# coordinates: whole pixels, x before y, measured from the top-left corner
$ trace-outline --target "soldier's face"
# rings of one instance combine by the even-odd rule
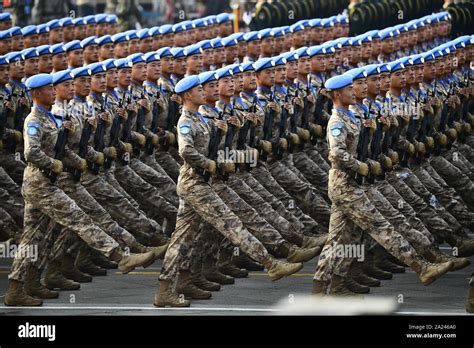
[[[64,37],[63,36],[63,32],[60,27],[56,29],[52,30],[49,33],[49,38],[50,44],[54,44],[63,42]]]
[[[232,77],[224,77],[219,80],[219,94],[220,96],[229,97],[233,96],[235,93],[235,89],[234,78]]]
[[[18,51],[22,49],[23,47],[23,36],[21,35],[17,35],[12,38],[12,50],[14,51]]]
[[[172,47],[174,44],[174,34],[165,34],[167,35],[163,35],[162,39],[163,41],[162,43],[163,47]]]
[[[195,105],[202,105],[206,103],[205,98],[205,94],[202,86],[200,85],[199,85],[184,93],[184,98],[190,102]]]
[[[272,55],[274,51],[274,39],[270,37],[265,39],[261,40],[262,52],[267,55]]]
[[[191,29],[186,31],[186,35],[185,36],[187,45],[197,42],[196,39],[196,29]]]
[[[290,81],[292,81],[297,77],[298,69],[298,65],[297,61],[291,61],[286,63],[286,79]]]
[[[354,93],[353,86],[351,85],[336,91],[335,90],[334,96],[335,94],[336,100],[339,99],[341,104],[345,106],[350,105],[354,105],[356,102],[355,94]]]
[[[206,66],[210,66],[212,63],[213,65],[214,55],[214,50],[211,49],[207,49],[203,51],[203,65]]]
[[[52,84],[36,89],[35,88],[32,92],[32,96],[34,101],[41,105],[51,106],[54,104],[55,98],[55,92]]]
[[[257,82],[256,73],[252,71],[248,71],[243,74],[244,78],[244,89],[247,90],[251,91],[255,90],[257,86]],[[294,69],[296,72],[296,64],[294,64],[295,68]]]
[[[238,57],[244,57],[246,55],[247,49],[247,45],[245,41],[240,41],[237,46],[238,53]]]
[[[436,69],[435,64],[431,61],[427,62],[425,62],[423,68],[423,78],[429,81],[433,80],[436,76]]]
[[[423,79],[423,65],[416,65],[415,68],[415,81],[418,83],[422,81]]]
[[[187,58],[187,67],[188,71],[192,72],[196,74],[201,72],[203,67],[203,56],[200,54],[196,54]]]
[[[225,37],[231,35],[233,30],[232,23],[229,21],[222,23],[219,25],[220,35],[221,37]]]
[[[53,63],[53,67],[55,71],[59,71],[67,69],[67,62],[66,55],[65,53],[61,53],[59,54],[53,55],[52,60]]]
[[[154,62],[147,63],[147,79],[152,80],[150,81],[155,81],[159,78],[161,70],[161,66],[160,61],[152,61]]]
[[[389,90],[390,86],[390,74],[388,73],[383,73],[381,74],[380,75],[380,79],[381,87],[380,85],[381,92],[385,92]]]
[[[301,74],[307,74],[310,72],[311,66],[310,60],[309,57],[301,57],[298,61],[298,73]]]
[[[31,76],[35,75],[39,73],[39,60],[37,57],[33,57],[35,58],[26,59],[24,69],[25,69],[25,73],[27,76]]]
[[[406,85],[405,71],[403,70],[399,70],[391,74],[390,81],[390,86],[393,88],[400,89],[405,87]]]
[[[72,80],[69,80],[58,84],[53,88],[55,88],[56,98],[62,100],[70,100],[73,98],[74,92],[74,88]]]
[[[91,90],[94,92],[98,93],[102,93],[106,92],[107,82],[106,75],[105,71],[104,73],[98,73],[93,75],[91,79]]]
[[[367,97],[367,80],[364,78],[360,79],[358,79],[353,82],[353,90],[356,98],[360,100],[361,100]]]
[[[100,23],[102,24],[98,24],[96,30],[96,34],[98,37],[109,34],[108,33],[108,24],[104,23]]]
[[[406,69],[405,70],[405,74],[406,84],[410,85],[415,83],[415,70],[414,66],[411,66]]]
[[[284,83],[285,81],[287,76],[286,71],[286,65],[280,65],[282,66],[277,66],[275,69],[275,83],[280,85]]]
[[[174,69],[174,60],[170,57],[169,56],[167,57],[161,58],[161,67],[162,73],[166,74],[168,75],[172,73]]]
[[[84,25],[74,26],[74,38],[80,40],[84,39],[86,36],[86,26]]]
[[[32,34],[34,35],[29,35],[25,37],[24,38],[24,44],[25,48],[35,47],[38,46],[38,35]]]
[[[13,78],[17,80],[21,80],[25,75],[24,68],[24,62],[23,60],[20,60],[10,63],[10,74],[11,78]]]
[[[76,49],[78,50],[74,50],[67,53],[67,58],[69,66],[75,67],[79,67],[83,66],[84,62],[83,57],[83,50],[81,49]]]
[[[160,36],[157,36],[153,37],[153,44],[152,42],[153,49],[151,50],[155,50],[155,51],[162,47],[162,36],[158,35]]]
[[[46,32],[38,35],[38,44],[40,45],[44,45],[49,44],[49,33]],[[74,38],[74,37],[70,40],[68,41],[72,41]]]
[[[108,44],[101,45],[99,48],[99,55],[101,60],[104,60],[115,57],[114,56],[114,47],[113,43],[106,43]]]
[[[147,63],[136,63],[138,64],[134,64],[132,68],[132,78],[133,80],[142,82],[146,80],[147,69],[146,64]]]
[[[248,43],[248,54],[253,55],[251,56],[256,56],[260,55],[261,51],[261,46],[260,48],[261,40],[256,40]]]
[[[292,34],[293,42],[293,46],[296,47],[302,47],[305,39],[305,35],[303,30],[301,30]],[[262,44],[263,42],[265,40],[262,40]]]
[[[107,86],[107,87],[113,89],[117,87],[118,85],[118,73],[117,69],[110,69],[106,72]]]
[[[337,66],[341,64],[342,60],[342,53],[340,49],[337,49],[334,55],[335,66]]]
[[[186,61],[184,57],[180,58],[175,59],[174,69],[174,73],[178,75],[184,75],[186,72]]]
[[[441,77],[445,72],[445,65],[443,60],[442,59],[438,59],[436,62],[436,75],[437,77]]]
[[[128,54],[129,50],[128,49],[128,42],[124,41],[125,42],[120,42],[114,45],[114,54],[116,58],[125,58]]]
[[[275,83],[275,69],[273,68],[268,68],[270,69],[265,69],[257,73],[257,76],[258,84],[266,87],[270,87],[274,85]]]
[[[276,53],[283,52],[284,38],[283,37],[279,37],[274,39],[274,53]]]
[[[326,55],[326,70],[333,70],[335,67],[335,59],[334,54],[328,54],[330,55]]]
[[[323,38],[323,33],[321,29],[322,28],[316,27],[311,30],[312,41],[316,43],[318,43],[322,42]]]
[[[113,23],[109,25],[109,30],[108,34],[111,35],[113,35],[117,33],[118,31],[118,27],[116,23]]]
[[[50,54],[46,54],[39,57],[39,72],[42,73],[51,73],[53,68],[52,57]]]
[[[5,85],[9,80],[9,66],[7,65],[0,65],[0,85]]]
[[[12,40],[10,39],[3,39],[5,40],[0,40],[0,54],[3,55],[8,53],[12,51]]]
[[[89,36],[94,36],[96,33],[96,29],[97,25],[95,24],[88,24],[84,27],[86,27],[86,35]]]
[[[204,39],[205,35],[205,28],[197,28],[193,31],[195,32],[195,36],[194,38],[196,42],[198,42]]]
[[[213,105],[218,99],[219,101],[219,85],[218,81],[211,81],[203,86],[204,91],[205,95],[205,98],[208,103]]]
[[[70,25],[63,28],[63,33],[64,41],[67,42],[74,40],[75,34],[74,26],[72,25]],[[102,36],[101,34],[100,36]]]
[[[74,91],[75,95],[80,96],[78,97],[84,98],[88,95],[90,94],[91,88],[91,77],[89,76],[80,76],[82,77],[75,78],[73,81]]]
[[[371,95],[378,95],[380,92],[380,79],[378,75],[372,75],[368,77],[367,78],[367,93]]]
[[[218,66],[223,63],[225,62],[226,56],[225,49],[223,48],[218,48],[214,50],[214,64]]]
[[[381,51],[384,53],[388,54],[392,52],[393,50],[393,40],[392,38],[388,38],[384,40],[382,40],[381,47]]]
[[[326,70],[326,60],[324,56],[325,55],[316,55],[311,58],[311,71],[317,72],[321,72]]]
[[[371,57],[372,53],[372,47],[371,43],[364,43],[362,46],[362,57],[363,59],[367,59],[367,58]]]
[[[119,69],[118,72],[118,84],[122,87],[126,88],[127,87],[131,84],[131,80],[132,70],[131,68],[125,68],[123,69]]]
[[[147,38],[140,40],[140,51],[143,53],[149,52],[152,50],[153,46],[153,40],[150,36],[149,38]]]
[[[134,39],[129,41],[128,54],[131,54],[138,53],[140,49],[140,43],[138,39]]]
[[[98,46],[96,45],[90,45],[85,48],[83,53],[83,57],[86,62],[91,63],[98,62],[99,58],[98,51]]]
[[[174,46],[181,47],[185,46],[186,44],[186,32],[184,31],[176,33],[175,32],[174,39]]]

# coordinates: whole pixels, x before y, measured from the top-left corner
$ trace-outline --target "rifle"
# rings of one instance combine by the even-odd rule
[[[364,115],[365,117],[361,120],[362,124],[362,129],[359,136],[359,140],[357,146],[357,159],[362,162],[365,162],[368,158],[368,151],[370,132],[370,128],[363,125],[363,121],[368,119],[368,113],[371,111],[369,106],[369,111]],[[358,184],[361,185],[364,183],[364,177],[358,173],[355,174],[355,179]]]
[[[285,138],[288,139],[289,135],[287,130],[288,110],[283,106],[286,105],[289,101],[289,93],[286,93],[284,101],[284,103],[282,106],[282,111],[280,117],[278,140],[281,138]],[[280,147],[279,146],[275,146],[273,150],[278,159],[282,159],[283,157],[283,153],[284,153]],[[279,144],[279,140],[275,143]]]
[[[54,148],[55,152],[54,159],[62,161],[65,155],[65,150],[68,140],[68,136],[69,130],[63,127],[59,131],[56,143]],[[52,171],[50,168],[45,168],[40,171],[53,183],[57,180],[57,174]],[[64,118],[64,122],[65,121],[69,120],[69,116],[67,112]]]
[[[158,125],[158,120],[160,112],[161,112],[160,107],[158,101],[159,94],[157,92],[157,97],[156,101],[153,105],[152,114],[152,120],[150,130],[155,134],[159,131]],[[154,148],[151,138],[147,138],[145,146],[145,151],[147,155],[149,155],[153,154]]]
[[[17,109],[16,107],[14,118],[14,124],[13,128],[18,131],[23,132],[23,128],[25,116],[25,109],[23,104],[19,102],[18,102]],[[10,153],[15,153],[16,147],[17,145],[14,139],[7,139],[5,146],[6,151]],[[22,87],[19,94],[14,94],[18,97],[18,101],[21,99],[25,97],[25,92],[23,88]]]
[[[208,158],[212,160],[216,161],[218,154],[219,145],[222,137],[222,130],[216,127],[218,126],[213,126],[210,137],[209,146]],[[202,175],[205,181],[208,182],[212,174],[205,170],[203,170]],[[225,106],[224,109],[218,113],[218,120],[223,120],[224,118]],[[221,173],[222,180],[228,180],[228,173]]]
[[[8,113],[9,109],[4,105],[4,109],[3,110],[0,114],[0,140],[2,139],[5,133],[7,118]],[[12,97],[12,95],[13,94],[9,93],[6,100],[5,99],[4,104],[10,101],[11,101]]]
[[[121,119],[119,115],[117,115],[113,120],[110,132],[110,138],[109,147],[113,147],[118,148],[119,146],[119,133],[120,129]],[[108,156],[105,160],[104,167],[106,169],[110,169],[113,162],[113,159],[109,157]],[[123,108],[125,93],[124,91],[122,94],[122,98],[119,102],[119,108]]]
[[[295,104],[293,109],[293,113],[290,116],[290,133],[292,133],[296,134],[297,132],[297,105]],[[291,100],[293,100],[299,93],[299,88],[300,87],[296,86],[297,88],[294,95],[291,96]],[[293,151],[293,146],[290,140],[288,145],[289,147],[289,153],[292,153]]]
[[[250,120],[246,120],[243,126],[239,129],[237,143],[237,149],[240,150],[245,150],[245,142],[247,138],[247,136],[251,126],[251,122]],[[254,97],[253,100],[252,104],[249,109],[249,113],[250,111],[253,107],[255,102],[256,97]]]
[[[416,128],[417,120],[415,115],[411,115],[407,129],[406,135],[406,139],[409,143],[413,143],[414,138],[416,133]],[[400,162],[401,167],[408,167],[408,162],[409,158],[408,153],[408,149],[404,149]],[[420,93],[419,93],[415,101],[415,110],[419,109],[418,108],[419,103],[420,99]]]
[[[126,120],[122,131],[121,140],[126,143],[130,143],[131,142],[131,138],[132,118],[132,111],[127,109],[127,120]],[[124,104],[126,106],[131,103],[131,95],[133,88],[133,84],[127,98],[127,103],[126,105],[124,101]],[[126,93],[124,90],[124,95],[123,100],[125,99],[125,95]]]
[[[137,132],[143,135],[145,134],[144,122],[145,120],[145,115],[143,107],[139,104],[138,105],[138,109],[136,123],[136,132]],[[135,142],[133,145],[133,151],[134,155],[139,156],[141,151],[140,145]],[[143,94],[139,97],[143,98]]]
[[[444,102],[442,107],[440,123],[439,123],[437,131],[440,133],[444,133],[450,117],[449,114],[449,107],[446,102],[453,93],[453,89],[454,85],[450,82],[449,88],[444,99]],[[436,155],[440,155],[441,153],[441,145],[437,143],[434,151]]]
[[[381,121],[380,123],[381,113],[381,108],[379,108],[378,111],[377,115],[376,120],[378,120],[376,130],[373,136],[370,146],[370,151],[371,153],[369,157],[373,160],[379,160],[380,155],[383,153],[382,144],[382,138],[384,134],[383,131],[383,125]],[[385,176],[385,168],[382,167],[382,175],[379,177],[384,178]],[[373,182],[374,178],[373,177],[369,177],[369,182]],[[370,113],[370,108],[369,111]]]
[[[174,132],[174,128],[176,125],[178,120],[177,115],[179,110],[179,106],[177,102],[171,100],[172,92],[165,89],[162,91],[166,94],[169,93],[168,102],[168,112],[166,120],[166,130],[170,132]],[[165,151],[169,148],[169,143],[168,145],[165,141],[162,145]]]
[[[105,146],[104,142],[105,128],[106,128],[105,121],[101,118],[99,118],[97,127],[94,136],[94,150],[98,152],[103,152]],[[97,175],[101,167],[94,162],[90,161],[88,164],[89,168],[93,174]],[[108,95],[103,98],[102,104],[101,102],[100,112],[103,113],[106,111],[106,107]]]
[[[272,137],[272,133],[274,116],[274,110],[271,108],[266,108],[269,109],[265,112],[263,128],[263,140],[268,141],[270,141]],[[274,88],[272,85],[271,92],[270,101],[268,102],[273,102],[274,100]],[[260,157],[262,161],[266,161],[267,157],[267,156],[263,151]]]

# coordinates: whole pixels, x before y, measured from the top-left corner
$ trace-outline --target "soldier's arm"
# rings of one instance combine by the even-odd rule
[[[347,149],[346,142],[347,132],[343,123],[339,122],[336,122],[329,125],[327,134],[330,150],[329,156],[340,166],[346,169],[356,171],[359,167],[361,162],[356,159]]]
[[[63,159],[62,160],[65,166],[77,168],[79,166],[81,159],[82,158],[78,155],[67,146],[66,146],[65,150],[65,154]]]
[[[50,168],[53,163],[54,159],[46,154],[43,150],[41,145],[41,141],[44,136],[41,126],[40,122],[34,118],[29,118],[25,123],[26,127],[24,127],[24,154],[26,161],[34,165],[39,168]]]
[[[206,169],[210,160],[204,155],[198,152],[194,145],[195,130],[193,128],[193,124],[188,120],[178,122],[178,141],[179,153],[183,160],[193,167],[201,168]]]

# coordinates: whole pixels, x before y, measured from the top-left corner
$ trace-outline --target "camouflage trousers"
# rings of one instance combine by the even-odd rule
[[[474,213],[468,210],[464,202],[454,189],[448,185],[430,165],[426,162],[418,166],[415,166],[412,170],[413,174],[419,179],[429,192],[436,196],[439,201],[439,203],[449,211],[463,227],[466,227],[474,230]],[[407,182],[414,191],[420,196],[421,191],[418,191]]]
[[[17,153],[7,153],[3,151],[0,151],[0,163],[4,169],[8,174],[17,184],[21,185],[23,178],[23,174],[26,167],[25,162],[21,158],[21,153],[17,148]]]
[[[324,226],[328,226],[330,213],[330,208],[328,204],[325,200],[309,182],[305,182],[299,178],[296,174],[287,167],[280,161],[277,161],[269,165],[269,169],[272,175],[285,190],[293,197],[297,204],[303,211],[309,215],[320,224]]]
[[[15,223],[19,226],[23,227],[23,222],[24,212],[23,201],[20,201],[14,198],[16,197],[10,195],[8,191],[0,187],[0,208],[4,209],[10,217],[14,219]]]
[[[117,223],[128,231],[138,240],[142,243],[151,238],[156,234],[164,235],[160,225],[147,217],[144,212],[138,209],[106,180],[104,175],[95,175],[89,172],[84,172],[81,177],[81,183],[98,203],[104,208]]]
[[[10,214],[2,208],[0,206],[0,241],[3,241],[12,238],[19,240],[22,233],[22,228],[18,225]]]
[[[156,161],[154,155],[145,156],[140,160],[136,158],[132,158],[130,162],[130,167],[143,179],[155,187],[163,198],[164,198],[170,203],[177,208],[179,204],[179,200],[176,191],[176,184],[159,165]]]
[[[276,229],[283,238],[296,244],[301,245],[302,241],[302,232],[296,227],[284,218],[276,211],[274,210],[272,206],[253,190],[247,183],[245,179],[250,179],[251,177],[248,172],[239,172],[238,174],[230,176],[226,184],[257,212],[264,219],[272,226]]]
[[[158,163],[175,182],[177,182],[179,174],[180,165],[170,153],[171,152],[165,151],[157,151],[156,150],[155,155],[156,160]]]
[[[348,253],[348,247],[353,247],[360,237],[353,235],[357,226],[369,234],[372,238],[394,256],[408,265],[414,264],[416,252],[406,239],[399,233],[394,228],[374,206],[361,188],[352,187],[348,185],[344,187],[331,187],[331,175],[335,175],[332,168],[329,175],[329,195],[332,202],[330,224],[328,238],[320,256],[314,279],[322,281],[330,281],[333,275],[344,276],[349,273],[351,265],[355,258],[353,254]]]
[[[471,146],[466,142],[467,143],[462,143],[458,142],[457,145],[457,150],[462,153],[465,158],[471,163],[474,163],[474,150],[472,146]],[[471,136],[470,138],[473,139],[470,141],[474,142],[474,137]]]
[[[474,180],[474,164],[469,161],[463,154],[464,153],[460,152],[458,147],[455,143],[451,149],[442,153],[442,157],[443,157],[453,165],[456,167],[472,181]]]
[[[430,160],[430,164],[434,169],[446,182],[449,186],[453,187],[466,203],[469,209],[474,209],[474,186],[472,182],[467,175],[461,172],[457,167],[453,165],[442,156],[433,156]]]
[[[160,278],[162,280],[173,280],[179,270],[191,270],[193,250],[196,246],[196,242],[199,238],[201,219],[208,223],[226,238],[235,246],[254,259],[263,263],[268,257],[268,253],[264,246],[244,227],[241,221],[202,178],[193,175],[183,180],[178,180],[177,191],[180,200],[176,228],[172,235],[168,249],[166,253]]]
[[[328,150],[327,143],[325,142],[319,142],[313,146],[309,146],[305,147],[304,151],[309,158],[315,163],[324,171],[328,173],[331,167],[328,161]]]
[[[304,176],[323,196],[327,196],[328,184],[328,171],[324,168],[319,167],[304,151],[297,151],[293,153],[293,161],[294,165]]]
[[[123,188],[115,177],[115,174],[114,174],[116,166],[114,162],[111,167],[100,174],[103,174],[102,178],[105,180],[123,196],[137,209],[140,210],[140,206],[136,200]]]
[[[36,248],[41,253],[46,251],[42,249],[49,237],[45,235],[44,227],[40,222],[49,219],[69,229],[75,233],[91,247],[110,257],[114,250],[120,246],[115,241],[96,225],[92,219],[70,198],[59,188],[53,184],[44,176],[40,172],[38,168],[28,167],[26,170],[22,189],[22,193],[25,200],[24,230],[20,241],[19,250],[30,250]],[[33,265],[36,260],[23,253],[17,253],[13,262],[9,278],[14,280],[23,281],[26,274]]]
[[[267,191],[272,193],[280,203],[282,203],[286,210],[290,212],[296,218],[305,234],[310,234],[327,233],[327,228],[319,224],[310,216],[304,213],[297,205],[292,197],[281,186],[275,179],[270,172],[266,163],[263,163],[252,169],[252,175]],[[249,180],[249,184],[262,198],[266,199],[263,193],[258,188],[253,186]],[[283,215],[290,221],[293,223],[297,223],[296,221],[287,215]],[[278,206],[274,203],[271,204],[278,212]]]

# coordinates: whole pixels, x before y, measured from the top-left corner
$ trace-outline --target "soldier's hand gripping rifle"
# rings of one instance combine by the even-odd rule
[[[166,130],[173,133],[175,132],[175,128],[178,120],[179,104],[171,99],[172,94],[173,95],[172,91],[169,91],[165,89],[162,89],[164,93],[169,95],[168,98],[168,111],[166,121]],[[166,140],[166,137],[164,137],[164,142],[160,145],[162,145],[164,150],[166,150],[170,147]]]
[[[63,126],[59,131],[58,135],[54,149],[55,152],[54,159],[62,161],[65,155],[65,151],[68,140],[69,130]],[[45,168],[40,171],[53,183],[57,180],[57,174],[52,171],[50,168]],[[70,118],[68,112],[65,113],[63,121],[69,121]]]
[[[284,139],[288,142],[290,141],[289,137],[289,133],[287,129],[288,117],[289,115],[286,106],[289,102],[289,93],[287,93],[286,92],[284,101],[282,107],[280,118],[278,138],[277,137],[276,145],[273,149],[273,151],[276,156],[279,160],[283,158],[283,153],[284,155],[285,150],[281,148],[280,143],[280,139]]]
[[[114,118],[112,122],[110,133],[110,136],[109,147],[113,147],[116,149],[118,149],[120,145],[119,142],[119,135],[121,123],[121,119],[120,115],[117,114]],[[113,158],[107,157],[106,157],[104,165],[105,170],[106,169],[110,169],[114,160]],[[123,109],[124,107],[125,92],[123,92],[122,97],[119,102],[118,108]]]
[[[130,144],[132,139],[131,135],[132,127],[133,111],[128,108],[128,105],[132,102],[132,98],[133,84],[128,94],[127,98],[127,102],[124,104],[126,108],[127,112],[127,118],[124,124],[122,131],[121,138],[120,138],[122,142]],[[122,162],[126,164],[128,161],[125,156],[122,156]]]
[[[105,145],[104,140],[106,125],[106,121],[99,117],[97,127],[95,131],[94,138],[94,150],[97,152],[103,152]],[[96,175],[99,173],[100,167],[97,163],[90,161],[88,165],[91,172]],[[100,114],[105,113],[106,111],[107,99],[108,101],[108,94],[103,98],[100,109]]]
[[[145,117],[145,113],[144,108],[141,104],[137,103],[138,108],[136,122],[136,132],[143,135],[144,137],[146,132],[144,127]],[[141,146],[136,140],[133,144],[133,152],[136,157],[140,156],[141,150]],[[144,99],[144,95],[142,93],[140,96],[140,100]]]
[[[441,114],[440,122],[437,129],[438,137],[435,146],[434,153],[437,155],[441,155],[442,147],[448,145],[448,143],[444,144],[442,143],[441,139],[445,139],[448,141],[445,134],[447,124],[450,117],[450,112],[452,112],[447,102],[449,98],[453,95],[453,89],[454,85],[450,82],[449,89],[445,96],[442,107]]]
[[[218,156],[219,146],[223,133],[224,132],[215,125],[214,125],[212,129],[209,144],[209,148],[208,157],[209,159],[217,162]],[[203,171],[203,177],[206,182],[209,181],[212,174],[204,169]],[[218,113],[218,120],[224,120],[224,114],[226,109],[226,105],[223,110]],[[228,177],[228,173],[219,173],[219,169],[217,167],[218,175],[221,175],[224,180]]]
[[[249,135],[249,139],[248,146],[254,148],[256,143],[255,130],[255,126],[253,125],[251,120],[245,120],[244,124],[239,130],[237,144],[237,150],[246,150],[246,141]],[[256,101],[258,97],[254,96],[251,106],[248,108],[248,112],[255,115],[256,109]],[[249,172],[251,169],[250,163],[246,163],[246,168]],[[248,134],[250,130],[250,135]]]
[[[0,114],[0,140],[1,142],[5,134],[7,120],[7,116],[9,111],[8,106],[7,108],[6,103],[10,102],[12,99],[12,94],[10,93],[9,92],[7,98],[4,102],[4,105],[3,110]],[[8,138],[7,141],[9,141]]]
[[[23,129],[24,121],[28,111],[24,104],[20,100],[25,98],[25,92],[22,88],[18,94],[14,94],[18,97],[18,103],[14,115],[14,120],[13,129],[23,133]],[[8,138],[5,144],[5,150],[10,153],[15,153],[17,145],[17,143],[14,138]]]
[[[272,136],[273,123],[274,119],[275,111],[273,108],[267,107],[267,109],[265,113],[263,127],[263,138],[262,140],[266,141],[271,142]],[[267,160],[267,155],[262,149],[261,153],[260,158],[263,162]],[[269,103],[274,101],[274,87],[272,87],[271,92]]]
[[[158,91],[156,97],[155,95],[156,100],[153,104],[152,113],[152,118],[151,125],[150,129],[153,134],[157,134],[159,130],[158,124],[160,111],[161,113],[159,102],[158,104],[159,97],[159,93]],[[153,154],[154,148],[154,147],[151,136],[146,139],[145,150],[146,154],[149,155]],[[149,96],[152,97],[153,99],[153,96]]]
[[[361,119],[362,124],[362,128],[359,136],[359,140],[357,146],[357,159],[361,162],[366,162],[369,157],[368,155],[370,135],[370,127],[365,126],[363,122],[364,120],[368,120],[370,111],[370,105],[368,110],[365,114],[363,119]],[[364,183],[365,177],[356,172],[355,179],[358,184],[361,185]],[[369,176],[370,174],[370,164],[369,166]]]
[[[416,133],[416,128],[418,120],[418,114],[411,114],[410,117],[407,129],[406,136],[406,141],[409,143],[405,149],[403,151],[402,156],[400,161],[400,165],[403,167],[408,167],[409,154],[408,145],[413,144]],[[415,101],[415,109],[417,113],[420,103],[420,94],[419,92]]]
[[[376,125],[376,129],[371,141],[370,146],[370,154],[369,158],[376,161],[380,161],[382,164],[382,173],[379,178],[383,179],[385,176],[385,172],[391,168],[384,167],[384,161],[380,158],[384,156],[382,146],[384,131],[383,132],[384,125],[381,119],[381,106],[378,109],[376,120],[377,120]],[[373,182],[374,178],[369,176],[369,182]]]

